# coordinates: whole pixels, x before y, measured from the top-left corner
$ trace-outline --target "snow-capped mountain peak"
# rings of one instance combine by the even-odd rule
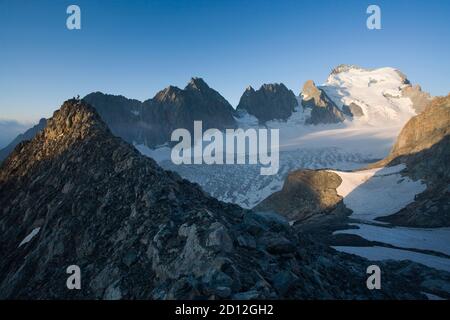
[[[359,107],[363,114],[357,119],[374,125],[389,122],[399,122],[404,123],[411,117],[417,113],[414,105],[414,101],[404,94],[405,87],[412,87],[404,74],[395,68],[387,67],[375,69],[366,69],[351,65],[341,65],[333,69],[326,82],[321,87],[342,111],[346,112],[350,105]]]

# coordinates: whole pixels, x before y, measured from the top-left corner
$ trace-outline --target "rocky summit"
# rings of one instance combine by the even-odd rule
[[[368,290],[366,286],[366,269],[370,262],[358,257],[339,253],[322,245],[315,243],[292,231],[286,220],[277,214],[245,210],[236,205],[223,203],[205,194],[198,186],[180,178],[177,174],[163,170],[153,160],[140,155],[131,145],[112,134],[95,110],[84,101],[73,99],[66,102],[47,122],[47,127],[30,141],[19,144],[0,168],[0,252],[0,298],[19,299],[191,299],[317,298],[322,299],[337,298],[356,299],[379,298],[424,298],[420,282],[412,281],[402,262],[381,264],[386,275],[383,279],[383,290]],[[67,267],[77,265],[81,273],[81,290],[70,290],[66,287]]]
[[[342,122],[345,118],[343,113],[336,105],[327,95],[322,89],[318,88],[312,80],[307,80],[304,85],[301,94],[302,99],[301,103],[304,108],[311,108],[311,117],[305,122],[308,124],[320,124],[335,123]]]
[[[154,98],[143,103],[144,109],[143,117],[144,121],[152,123],[156,131],[164,132],[168,138],[174,129],[183,128],[193,132],[194,121],[201,120],[204,129],[215,128],[221,130],[234,128],[236,124],[233,116],[235,111],[225,98],[224,98],[216,91],[208,86],[204,80],[200,78],[192,78],[184,89],[171,86],[157,93]]]
[[[255,116],[261,123],[264,123],[271,120],[285,120],[289,118],[298,104],[294,93],[283,84],[263,84],[257,91],[250,86],[244,92],[237,107],[237,111],[245,111],[251,115]]]
[[[92,93],[82,98],[96,109],[113,133],[131,143],[142,144],[148,147],[154,147],[169,142],[171,134],[175,129],[184,128],[192,132],[194,121],[202,121],[205,130],[210,128],[225,129],[235,127],[234,110],[230,104],[216,91],[209,87],[202,78],[192,78],[184,90],[172,85],[158,92],[154,97],[143,102],[134,99],[130,99],[120,96],[105,94],[98,92]]]

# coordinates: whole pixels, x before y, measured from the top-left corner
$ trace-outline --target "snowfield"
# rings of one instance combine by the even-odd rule
[[[352,226],[357,226],[359,229],[340,230],[333,233],[334,234],[354,234],[362,237],[370,241],[376,241],[392,245],[401,248],[414,248],[424,250],[436,251],[450,256],[450,228],[440,228],[430,229],[397,227],[393,228],[366,224],[349,224]]]
[[[382,125],[388,121],[392,121],[399,122],[403,124],[411,117],[416,114],[414,110],[410,99],[402,96],[401,89],[405,86],[403,77],[396,69],[388,67],[370,70],[354,67],[336,74],[331,73],[325,84],[321,87],[340,109],[344,104],[349,105],[353,102],[362,108],[365,115],[357,120],[371,124]]]
[[[360,256],[372,261],[393,260],[408,260],[422,264],[429,267],[450,272],[450,259],[406,250],[378,246],[370,247],[359,247],[337,246],[332,247],[338,251]]]
[[[367,170],[351,172],[329,171],[337,174],[341,177],[342,181],[341,185],[337,188],[337,193],[344,198],[344,204],[353,211],[351,217],[370,221],[378,217],[390,215],[397,212],[413,201],[416,195],[426,190],[426,186],[421,180],[415,181],[403,176],[399,173],[405,168],[404,164],[391,167],[378,168]]]
[[[380,168],[351,172],[331,171],[341,176],[342,182],[336,192],[343,197],[344,204],[353,211],[349,218],[357,219],[361,222],[349,225],[358,227],[357,229],[339,230],[332,234],[350,234],[357,235],[367,240],[394,246],[402,249],[378,246],[368,247],[336,246],[336,250],[361,256],[370,260],[410,260],[440,270],[450,271],[450,259],[431,254],[412,251],[407,249],[426,250],[450,255],[450,228],[442,228],[434,229],[395,227],[384,226],[380,223],[374,224],[374,218],[390,215],[395,213],[414,201],[416,195],[426,190],[426,184],[419,180],[415,182],[409,178],[400,174],[405,167],[404,165]]]

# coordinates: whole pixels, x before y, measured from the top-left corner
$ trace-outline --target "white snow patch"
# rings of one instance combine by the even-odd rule
[[[362,247],[340,246],[334,246],[332,247],[338,251],[360,256],[372,261],[393,260],[408,260],[422,264],[429,267],[450,272],[450,259],[406,250],[383,247],[378,246],[370,247]]]
[[[423,250],[430,250],[450,255],[450,228],[430,228],[426,229],[398,227],[393,228],[364,224],[349,224],[352,226],[357,226],[359,229],[340,230],[333,233],[334,234],[352,234],[360,236],[370,241],[376,241],[403,248],[413,248]]]
[[[40,232],[40,227],[36,227],[38,228],[34,228],[21,242],[18,247],[20,247],[25,244],[32,240],[33,237],[38,234],[39,230]]]
[[[344,204],[353,211],[351,217],[366,220],[372,220],[378,217],[390,215],[396,213],[410,203],[414,201],[416,195],[426,190],[426,185],[420,180],[414,181],[408,177],[398,174],[406,167],[402,164],[397,166],[372,169],[352,172],[330,171],[336,173],[341,177],[342,181],[341,185],[337,188],[337,193],[344,198]]]
[[[447,300],[443,298],[433,294],[425,292],[421,292],[429,299],[427,300]]]
[[[382,125],[388,122],[398,122],[403,124],[412,116],[416,114],[411,99],[402,96],[401,90],[404,85],[401,77],[396,69],[387,67],[377,69],[369,70],[358,68],[351,68],[346,71],[330,75],[325,84],[321,87],[334,102],[341,108],[344,104],[348,105],[354,102],[362,108],[365,115],[358,120],[368,123]]]
[[[373,158],[384,158],[389,152],[403,126],[403,123],[394,122],[381,125],[372,125],[355,119],[351,121],[347,119],[343,123],[330,124],[306,125],[305,122],[310,116],[311,110],[308,108],[304,109],[300,106],[297,106],[294,112],[287,121],[277,120],[270,121],[266,123],[266,127],[272,129],[279,129],[280,139],[280,151],[288,151],[303,148],[315,148],[319,146],[322,148],[331,147],[336,147],[351,153],[364,153]]]

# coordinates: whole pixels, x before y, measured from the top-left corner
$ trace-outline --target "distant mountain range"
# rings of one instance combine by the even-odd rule
[[[346,121],[366,122],[371,125],[383,125],[398,121],[405,122],[425,105],[432,98],[426,93],[422,92],[419,86],[412,86],[402,73],[392,68],[369,70],[353,66],[341,65],[333,70],[324,86],[316,86],[312,80],[306,82],[298,98],[282,84],[266,84],[256,91],[250,86],[244,91],[236,110],[216,91],[208,86],[202,78],[192,78],[184,89],[170,86],[159,92],[151,99],[142,102],[124,97],[96,92],[87,95],[83,99],[94,107],[111,129],[114,134],[131,143],[152,148],[169,143],[171,132],[178,128],[193,130],[193,120],[202,120],[204,130],[211,128],[221,129],[240,127],[243,119],[254,118],[256,124],[263,125],[271,121],[288,121],[298,109],[303,115],[303,124],[331,124]],[[18,137],[9,145],[0,152],[0,160],[4,159],[18,142],[34,136],[39,128],[43,128],[42,119],[38,126]]]

